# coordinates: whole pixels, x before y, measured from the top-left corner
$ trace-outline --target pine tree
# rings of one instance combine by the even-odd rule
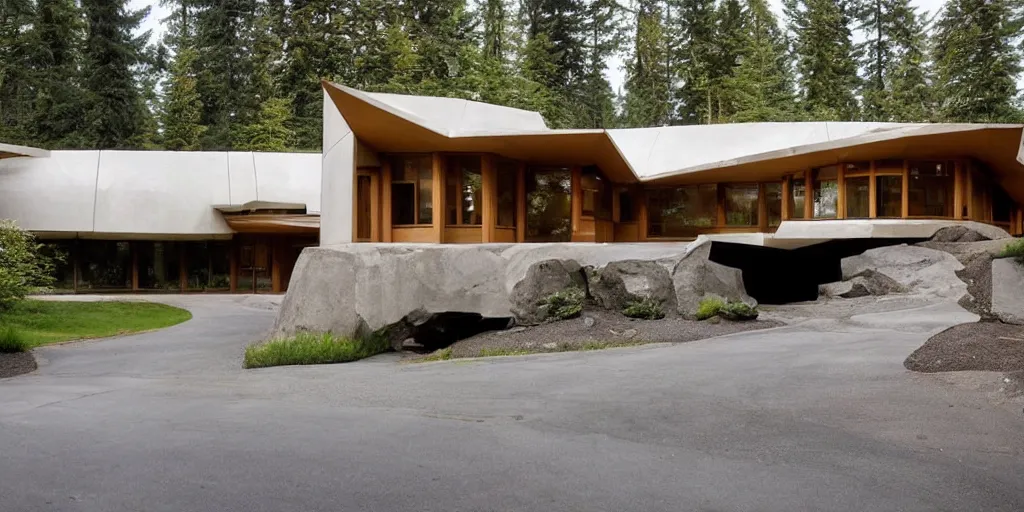
[[[33,143],[52,148],[76,148],[87,147],[87,142],[82,136],[84,111],[83,92],[80,85],[81,80],[79,71],[82,65],[82,47],[85,37],[85,25],[81,11],[74,0],[38,0],[35,19],[30,33],[31,48],[29,60],[33,87],[35,91],[34,111],[31,117]]]
[[[235,149],[240,150],[268,152],[287,152],[291,146],[295,133],[289,128],[290,122],[290,104],[287,99],[279,98],[272,98],[262,104],[258,115],[253,122],[238,130],[234,144]]]
[[[161,118],[163,129],[163,146],[170,150],[198,150],[201,146],[201,137],[207,128],[201,124],[202,104],[196,89],[196,82],[194,66],[196,52],[193,48],[185,47],[179,49],[172,67],[170,83],[166,87],[166,93]]]
[[[131,11],[126,8],[127,0],[82,0],[82,7],[88,23],[88,34],[84,48],[84,72],[83,85],[86,92],[87,110],[85,116],[86,126],[83,132],[92,147],[101,149],[133,147],[143,133],[146,107],[141,96],[134,68],[139,64],[144,45],[149,36],[148,32],[137,36],[133,34],[150,9]]]
[[[626,93],[623,102],[623,114],[622,125],[629,127],[643,127],[665,125],[669,122],[670,110],[670,97],[669,83],[666,79],[667,50],[661,9],[656,0],[642,0],[638,5],[635,24],[634,49],[627,66]]]
[[[865,119],[880,121],[922,121],[928,118],[927,112],[930,101],[923,93],[928,92],[927,73],[924,60],[925,22],[907,0],[863,0],[856,8],[856,16],[867,38],[859,46],[861,65],[866,71],[861,90]]]
[[[733,74],[725,80],[724,94],[730,114],[725,120],[731,122],[791,121],[797,117],[794,110],[793,81],[786,54],[787,46],[776,19],[765,0],[747,0],[747,7],[743,14],[742,33],[742,45],[739,50],[739,63]]]
[[[495,59],[500,62],[505,62],[508,57],[510,49],[508,28],[509,19],[507,6],[505,0],[484,0],[482,19],[483,27],[483,57]]]
[[[615,0],[592,0],[585,10],[583,28],[586,34],[585,45],[587,59],[582,78],[577,88],[577,102],[580,106],[576,126],[580,128],[611,128],[615,122],[614,95],[610,84],[604,75],[606,63],[610,57],[620,51],[624,37],[621,19],[621,9]]]
[[[32,2],[28,0],[6,0],[0,3],[0,99],[0,140],[14,143],[31,144],[32,126],[26,121],[32,118],[33,106],[32,80],[29,71],[31,45],[27,30],[31,25],[33,15]]]
[[[586,36],[583,26],[585,7],[582,0],[523,0],[521,14],[524,18],[526,41],[523,57],[523,68],[529,72],[528,77],[538,82],[556,95],[562,96],[568,102],[572,102],[577,94],[575,88],[584,76],[587,65],[587,53],[584,46]]]
[[[740,55],[747,37],[744,32],[745,14],[740,0],[722,0],[715,14],[715,33],[712,48],[712,58],[709,76],[711,103],[708,113],[710,123],[723,122],[736,114],[727,98],[728,81],[733,76],[740,61]]]
[[[715,30],[716,16],[714,0],[671,0],[666,4],[673,12],[673,16],[668,26],[669,42],[668,51],[672,52],[673,68],[671,72],[681,84],[675,94],[679,103],[677,117],[677,122],[684,124],[694,124],[709,123],[713,120],[712,108],[716,101],[713,82],[717,72],[715,68]]]
[[[785,10],[790,22],[790,31],[795,35],[794,48],[803,106],[815,120],[857,120],[859,108],[854,93],[858,85],[857,67],[853,48],[849,14],[845,4],[837,0],[785,0]]]
[[[988,122],[1011,121],[1019,119],[1020,113],[1013,103],[1018,91],[1016,81],[1021,71],[1021,52],[1015,41],[1021,32],[1021,19],[1020,4],[1013,0],[948,0],[936,25],[934,56],[937,78],[937,91],[941,100],[939,114],[945,121],[966,122]]]

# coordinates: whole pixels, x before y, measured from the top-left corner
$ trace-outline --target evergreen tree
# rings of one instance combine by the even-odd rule
[[[859,46],[861,64],[865,71],[861,91],[865,119],[881,121],[921,121],[928,118],[927,110],[930,101],[925,94],[928,87],[924,58],[925,28],[924,20],[906,0],[862,0],[855,10],[862,29],[867,37]]]
[[[585,10],[583,29],[586,34],[585,45],[587,59],[582,78],[577,90],[577,102],[581,107],[578,113],[576,127],[583,128],[611,128],[615,122],[614,95],[610,84],[604,75],[606,63],[610,57],[620,51],[623,39],[620,6],[613,0],[592,0]]]
[[[680,84],[675,93],[678,103],[677,122],[684,124],[710,123],[713,119],[712,108],[716,101],[713,81],[719,71],[715,67],[716,42],[715,37],[716,12],[714,0],[668,0],[667,5],[673,12],[673,16],[668,25],[669,44],[668,51],[672,52],[671,58],[673,67],[670,71]]]
[[[201,137],[207,128],[201,124],[202,104],[196,86],[194,63],[196,59],[196,51],[188,46],[179,49],[172,67],[170,83],[166,87],[166,93],[161,118],[163,129],[163,146],[170,150],[198,150],[201,146]]]
[[[35,19],[30,33],[31,51],[30,64],[32,81],[35,92],[34,111],[31,117],[33,143],[52,148],[76,148],[87,147],[87,142],[82,136],[84,111],[83,92],[80,85],[80,69],[82,65],[82,47],[85,37],[85,24],[81,11],[73,0],[38,0]]]
[[[508,27],[509,19],[507,6],[505,0],[484,0],[482,17],[483,29],[483,57],[495,59],[500,62],[505,62],[508,57],[510,49]]]
[[[793,89],[793,81],[786,54],[787,44],[778,26],[777,21],[765,0],[747,0],[747,6],[743,15],[742,32],[742,45],[739,50],[739,63],[732,76],[726,78],[723,96],[727,99],[729,115],[725,120],[729,122],[748,122],[787,121],[795,119]]]
[[[126,8],[127,0],[82,0],[82,6],[88,25],[88,34],[84,48],[84,70],[83,85],[86,92],[87,109],[85,115],[86,125],[83,131],[91,147],[101,149],[134,147],[143,133],[147,111],[140,92],[134,70],[139,63],[145,42],[149,39],[149,32],[136,36],[134,33],[142,19],[148,14],[148,8],[132,12]]]
[[[995,122],[1017,120],[1021,114],[1013,103],[1018,91],[1016,82],[1021,70],[1021,52],[1015,41],[1021,34],[1021,19],[1020,4],[1014,0],[948,0],[936,27],[934,55],[937,78],[937,91],[940,98],[939,114],[945,121],[968,122]]]
[[[711,66],[709,76],[711,103],[708,113],[710,123],[724,122],[735,114],[727,95],[728,83],[736,71],[746,37],[744,23],[746,14],[740,0],[722,0],[715,14],[715,33],[713,41]]]
[[[32,128],[27,121],[32,118],[33,104],[32,79],[29,72],[31,45],[28,31],[31,26],[33,15],[32,1],[28,0],[6,0],[0,3],[0,99],[0,140],[14,143],[31,144]]]
[[[794,50],[804,109],[815,119],[852,121],[858,118],[858,106],[854,93],[857,88],[858,78],[849,17],[845,4],[838,0],[785,0],[785,10],[790,22],[790,31],[795,35]]]
[[[627,65],[626,93],[623,102],[623,125],[629,127],[643,127],[665,125],[669,122],[670,110],[670,97],[669,83],[666,79],[667,50],[661,9],[656,0],[641,0],[637,9],[633,52]]]
[[[585,6],[582,0],[523,0],[521,14],[524,18],[526,41],[523,58],[523,68],[528,71],[528,78],[538,82],[556,95],[560,95],[568,101],[575,97],[575,88],[585,73],[588,58],[584,43],[586,36],[583,26]]]
[[[234,147],[239,150],[270,152],[284,152],[289,150],[294,137],[294,132],[289,128],[290,122],[290,103],[287,99],[277,98],[272,98],[263,103],[258,114],[252,123],[245,126],[238,130]]]
[[[901,52],[897,54],[895,64],[889,77],[891,93],[886,99],[885,108],[889,120],[905,122],[922,122],[934,120],[935,114],[935,96],[933,88],[934,79],[926,55],[928,41],[926,29],[925,15],[917,15],[913,9],[901,9],[900,16],[904,19],[899,24],[897,40],[901,41]]]

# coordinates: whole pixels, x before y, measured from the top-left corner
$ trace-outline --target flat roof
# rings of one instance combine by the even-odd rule
[[[0,159],[20,157],[38,157],[43,158],[47,157],[51,154],[48,150],[37,148],[10,144],[0,143]]]

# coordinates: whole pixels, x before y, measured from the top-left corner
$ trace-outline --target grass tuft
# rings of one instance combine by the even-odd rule
[[[997,257],[1002,258],[1014,258],[1019,263],[1024,264],[1024,238],[1017,238],[1006,245],[1000,252]]]
[[[552,294],[545,299],[544,303],[550,307],[549,314],[549,318],[557,320],[564,320],[577,317],[581,313],[585,296],[585,292],[581,289],[577,287],[572,287]]]
[[[452,347],[450,346],[444,349],[440,349],[418,360],[418,361],[422,362],[437,361],[444,361],[452,359]]]
[[[12,326],[0,328],[0,353],[12,353],[25,352],[31,348],[21,333]]]
[[[726,305],[725,301],[717,297],[710,296],[701,300],[696,311],[696,316],[697,320],[706,320],[719,314]]]
[[[661,319],[665,317],[661,304],[658,300],[651,298],[644,298],[637,300],[633,300],[627,303],[626,307],[622,311],[623,315],[633,318],[652,320]]]
[[[303,332],[291,338],[277,339],[250,345],[246,349],[244,359],[244,368],[256,368],[287,365],[301,365],[339,363],[354,361],[385,352],[390,348],[385,338],[381,336],[373,336],[361,339],[353,339],[335,336],[330,333],[319,333]]]
[[[527,355],[535,352],[523,349],[507,348],[485,348],[480,350],[478,357],[488,357],[511,356]]]

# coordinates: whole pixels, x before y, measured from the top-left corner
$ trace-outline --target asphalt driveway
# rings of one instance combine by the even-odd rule
[[[933,330],[971,318],[954,306],[916,307],[837,321],[814,315],[794,326],[679,345],[420,364],[400,364],[393,354],[345,365],[241,370],[242,348],[272,326],[274,312],[237,296],[190,296],[165,299],[189,307],[195,319],[168,329],[134,336],[38,349],[39,371],[0,382],[0,511],[133,511],[578,510],[758,510],[1024,510],[1024,419],[1019,404],[1001,402],[984,387],[974,391],[940,376],[908,373],[900,364]],[[972,377],[987,384],[992,374]]]

